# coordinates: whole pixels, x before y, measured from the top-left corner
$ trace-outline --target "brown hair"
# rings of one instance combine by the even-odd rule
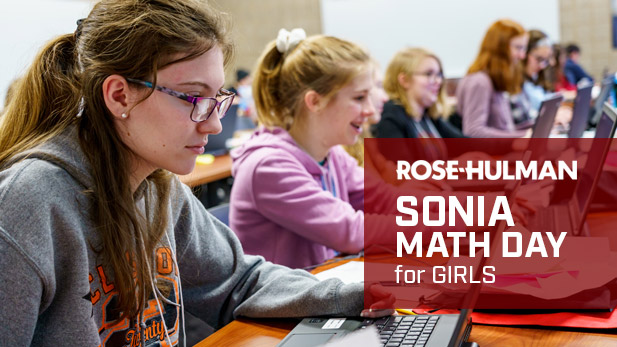
[[[481,45],[480,50],[475,60],[468,70],[468,75],[480,71],[485,71],[489,76],[496,91],[506,91],[512,94],[516,94],[520,92],[522,83],[522,72],[520,63],[513,67],[510,50],[510,42],[512,38],[525,34],[525,30],[519,23],[506,19],[501,19],[492,24],[487,31]]]
[[[401,50],[395,54],[387,68],[384,79],[384,88],[391,100],[403,106],[409,116],[421,117],[422,115],[416,115],[413,106],[416,100],[409,100],[406,90],[399,82],[398,75],[403,74],[411,79],[416,72],[419,65],[427,58],[434,58],[438,63],[440,71],[443,73],[443,68],[440,59],[433,53],[423,48],[413,48],[409,47]],[[440,87],[436,103],[429,108],[428,113],[433,118],[437,118],[449,115],[449,108],[445,88],[445,80],[443,80]]]
[[[102,84],[107,77],[113,74],[156,82],[157,71],[165,66],[197,57],[217,45],[223,50],[226,64],[234,53],[220,14],[197,0],[103,0],[95,5],[89,16],[82,21],[75,33],[64,35],[47,44],[38,55],[15,92],[14,98],[29,102],[14,102],[9,105],[0,127],[0,166],[17,153],[33,147],[59,134],[70,126],[78,125],[80,145],[89,162],[93,185],[87,193],[91,202],[89,215],[102,240],[102,245],[93,245],[94,250],[101,253],[105,262],[113,268],[116,289],[119,294],[118,309],[123,312],[119,319],[137,316],[152,293],[152,256],[155,247],[164,233],[167,222],[166,206],[169,198],[170,173],[159,169],[146,179],[156,187],[158,203],[150,213],[154,217],[151,222],[137,209],[129,181],[129,165],[132,154],[115,130],[112,115],[105,105],[102,92]],[[76,117],[81,110],[82,116]]]
[[[370,57],[366,51],[353,43],[333,37],[319,35],[306,38],[290,51],[284,54],[277,50],[275,41],[269,43],[258,62],[253,83],[253,93],[259,121],[266,126],[278,126],[288,130],[293,126],[295,118],[299,116],[302,111],[303,94],[311,89],[325,97],[331,97],[342,87],[363,71],[370,68]]]
[[[539,47],[545,46],[550,47],[552,52],[553,47],[547,35],[543,32],[539,30],[531,29],[533,30],[529,30],[529,39],[526,56],[522,62],[524,67],[527,64],[531,51]],[[532,82],[537,85],[548,91],[554,91],[554,86],[551,75],[551,64],[548,65],[538,73],[537,80]],[[525,79],[531,81],[531,76],[527,76],[525,72]],[[550,60],[554,60],[553,56],[551,56]]]

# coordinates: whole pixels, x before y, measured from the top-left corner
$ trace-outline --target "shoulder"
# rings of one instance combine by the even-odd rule
[[[406,112],[403,106],[396,104],[391,101],[389,101],[384,107],[382,118],[379,123],[375,127],[376,136],[381,138],[393,136],[392,132],[403,131],[407,126],[407,122],[409,121],[409,117]],[[396,137],[401,137],[397,132]]]
[[[78,183],[69,173],[60,167],[47,161],[39,159],[25,159],[0,172],[0,204],[7,207],[24,205],[29,207],[29,209],[36,208],[40,213],[44,207],[60,202],[65,203],[67,198],[74,196],[76,192],[86,189]],[[28,205],[30,204],[40,204],[38,205]]]
[[[401,117],[407,117],[406,111],[402,105],[397,104],[391,100],[384,104],[382,115],[382,119],[386,118],[387,119],[401,119]]]
[[[475,88],[479,87],[492,88],[492,82],[489,75],[483,71],[479,71],[468,75],[464,77],[462,82],[469,88]]]
[[[57,255],[56,244],[60,240],[66,240],[67,235],[73,232],[83,224],[84,216],[87,212],[84,188],[65,170],[47,161],[39,159],[25,159],[0,172],[0,230],[6,242],[33,264],[37,264],[41,273],[46,269],[46,273],[52,272],[53,260]]]

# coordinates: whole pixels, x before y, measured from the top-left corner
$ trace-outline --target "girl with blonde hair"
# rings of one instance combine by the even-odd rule
[[[319,35],[306,38],[302,29],[295,29],[291,32],[281,30],[277,39],[267,46],[255,69],[254,94],[259,121],[263,125],[245,145],[232,152],[234,183],[232,188],[230,217],[232,229],[237,233],[247,253],[263,255],[266,259],[292,267],[301,268],[320,263],[334,256],[336,252],[357,253],[364,248],[364,219],[363,206],[364,170],[338,145],[352,145],[359,139],[364,121],[376,112],[369,95],[373,87],[371,59],[361,47],[350,42],[333,37]]]
[[[385,104],[381,122],[376,126],[376,137],[385,138],[422,138],[463,137],[461,133],[446,120],[450,112],[444,85],[443,67],[438,57],[428,50],[421,48],[405,48],[395,54],[386,71],[384,86],[390,100]]]

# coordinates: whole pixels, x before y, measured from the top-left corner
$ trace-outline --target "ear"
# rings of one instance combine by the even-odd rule
[[[402,72],[398,74],[397,78],[398,82],[404,89],[408,89],[409,88],[411,84],[410,77],[406,74]]]
[[[129,101],[133,99],[129,87],[129,85],[125,78],[119,75],[110,75],[103,81],[102,89],[104,100],[107,107],[116,119],[123,119],[122,114],[128,113],[130,108]]]
[[[318,93],[314,90],[310,90],[305,93],[304,98],[304,103],[307,108],[310,112],[319,112],[323,107],[324,98]]]

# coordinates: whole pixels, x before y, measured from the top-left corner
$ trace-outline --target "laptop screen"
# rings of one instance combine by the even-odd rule
[[[575,190],[575,196],[581,218],[578,222],[580,223],[576,231],[580,231],[582,225],[585,221],[584,218],[593,197],[593,192],[602,170],[606,155],[611,143],[610,139],[614,136],[615,130],[615,122],[617,115],[614,108],[606,102],[601,117],[597,126],[596,135],[587,154],[587,160],[583,169],[581,170]]]
[[[576,97],[575,97],[573,113],[572,120],[570,123],[570,128],[568,132],[568,138],[578,138],[582,136],[584,132],[587,127],[590,109],[591,96],[593,85],[589,83],[589,85],[578,88]]]
[[[205,153],[215,155],[221,155],[227,153],[228,149],[226,145],[228,139],[232,138],[236,130],[237,116],[238,105],[232,105],[225,115],[221,120],[222,129],[221,133],[214,135],[208,135],[208,143],[205,148]]]
[[[594,109],[594,113],[590,121],[592,125],[598,124],[603,111],[603,106],[605,102],[608,98],[611,91],[613,84],[613,80],[611,76],[603,80],[601,90],[599,95],[596,99]]]
[[[535,138],[548,138],[550,134],[551,130],[553,126],[555,117],[560,104],[563,99],[563,96],[559,94],[555,94],[542,101],[538,117],[534,125],[532,137]]]

